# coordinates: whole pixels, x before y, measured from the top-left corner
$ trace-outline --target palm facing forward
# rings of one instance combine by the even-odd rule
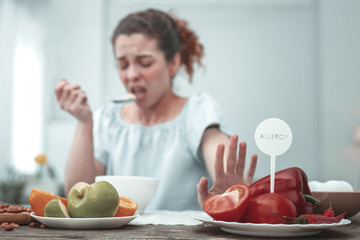
[[[220,143],[217,147],[215,163],[214,165],[215,169],[215,177],[213,186],[208,190],[208,180],[205,176],[200,180],[197,187],[198,193],[198,203],[202,206],[206,199],[214,195],[224,193],[227,189],[233,185],[238,184],[244,184],[249,186],[252,182],[254,174],[256,169],[257,161],[257,155],[252,155],[250,165],[248,171],[244,177],[244,173],[246,154],[246,142],[240,142],[239,147],[239,152],[237,156],[237,149],[238,135],[233,135],[230,139],[228,156],[227,157],[226,166],[224,169],[224,155],[225,145]]]

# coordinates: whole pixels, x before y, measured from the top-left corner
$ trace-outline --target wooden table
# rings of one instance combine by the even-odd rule
[[[19,229],[7,232],[3,229],[0,229],[0,240],[11,239],[95,239],[208,239],[212,238],[221,239],[280,239],[278,238],[267,238],[243,236],[227,233],[215,226],[209,225],[194,226],[174,225],[134,225],[130,224],[124,226],[116,229],[98,230],[76,230],[54,229],[48,228],[44,229],[38,228],[34,228],[27,226],[23,226]],[[322,231],[320,234],[308,237],[290,238],[293,239],[360,239],[360,214],[350,219],[353,222],[349,225]]]

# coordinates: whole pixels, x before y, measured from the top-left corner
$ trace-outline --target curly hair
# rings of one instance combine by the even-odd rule
[[[204,50],[203,45],[199,42],[198,37],[195,32],[188,28],[188,23],[184,20],[178,19],[168,13],[159,10],[149,9],[148,10],[136,12],[128,15],[120,21],[114,31],[111,39],[114,47],[116,39],[120,35],[130,35],[134,33],[140,33],[152,38],[157,39],[159,48],[164,54],[167,61],[171,61],[174,57],[176,53],[180,53],[181,59],[181,63],[185,68],[185,70],[189,77],[189,82],[191,82],[194,69],[194,64],[196,63],[202,66],[201,60],[204,54]]]

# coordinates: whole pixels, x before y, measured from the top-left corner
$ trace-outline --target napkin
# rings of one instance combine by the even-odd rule
[[[157,225],[189,225],[187,226],[194,225],[201,225],[204,223],[195,219],[194,218],[201,215],[203,211],[168,211],[162,210],[160,211],[152,211],[146,212],[140,215],[128,224],[139,225],[150,225],[148,224]]]

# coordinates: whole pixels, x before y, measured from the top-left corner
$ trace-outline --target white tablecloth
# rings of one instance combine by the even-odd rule
[[[205,214],[203,211],[167,211],[161,210],[163,211],[152,211],[146,212],[142,214],[128,224],[139,225],[146,225],[150,224],[157,225],[201,225],[204,223],[193,218]]]

